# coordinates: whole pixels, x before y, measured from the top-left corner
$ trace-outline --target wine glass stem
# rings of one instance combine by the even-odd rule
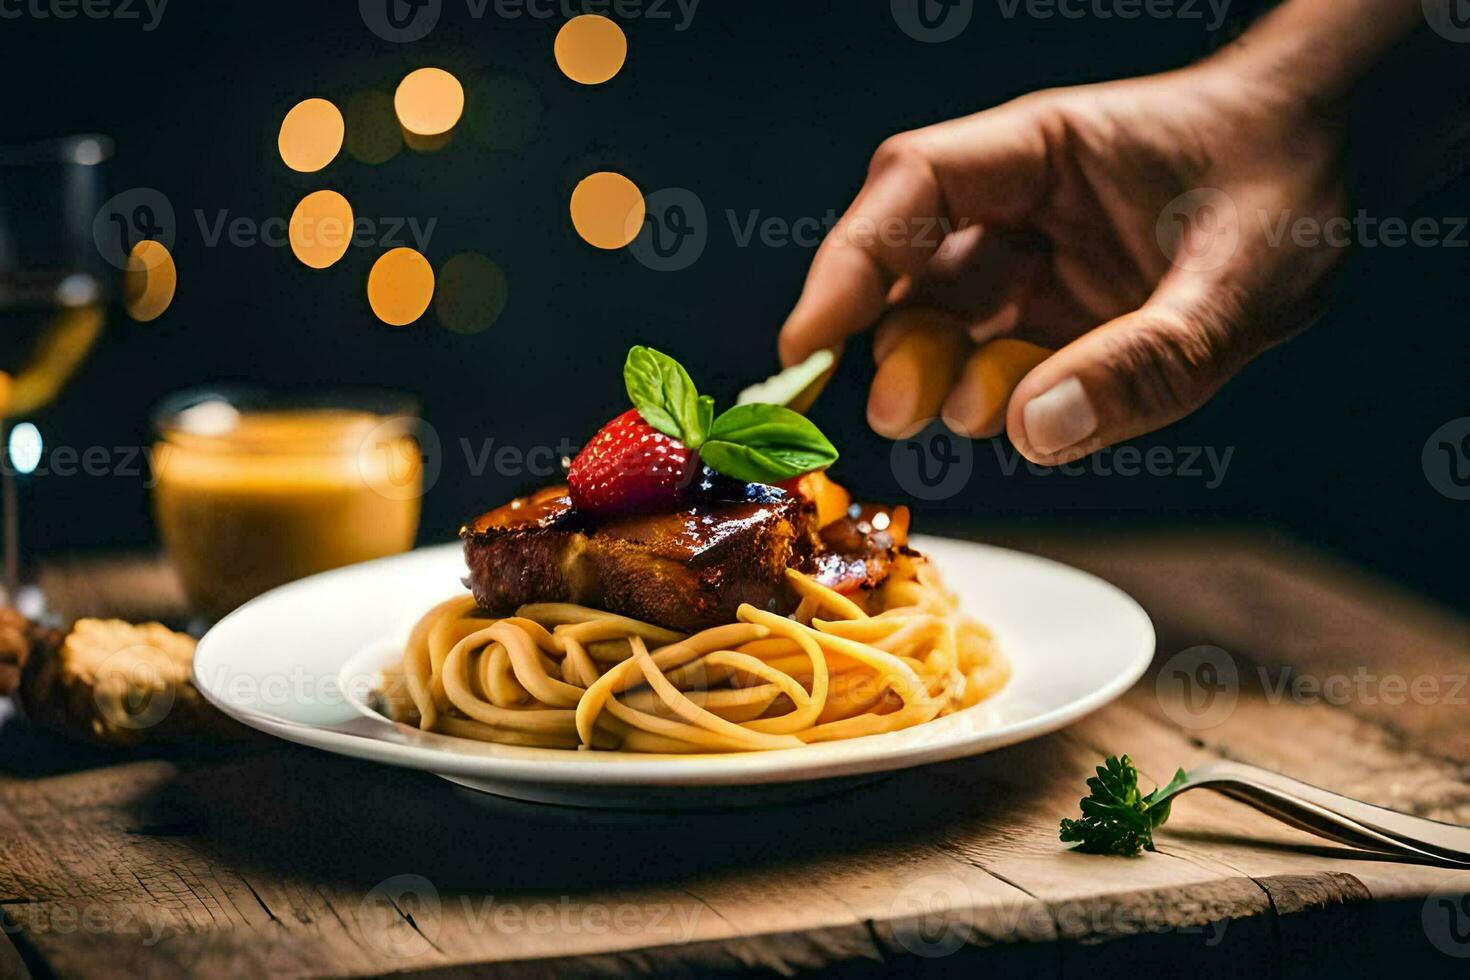
[[[19,584],[18,499],[15,474],[8,459],[0,458],[0,494],[3,498],[0,507],[3,513],[3,531],[4,535],[3,554],[3,581],[5,601],[13,604],[17,601]],[[8,447],[9,423],[0,419],[0,454]]]

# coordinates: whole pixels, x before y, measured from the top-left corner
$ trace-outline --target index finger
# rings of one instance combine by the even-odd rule
[[[911,228],[923,215],[933,216],[930,223],[937,227],[943,201],[937,180],[924,157],[907,150],[884,149],[897,141],[889,140],[876,154],[866,183],[854,201],[823,242],[813,260],[803,291],[781,331],[780,351],[783,364],[797,363],[818,349],[835,346],[845,338],[873,324],[885,310],[890,290],[901,276],[917,274],[932,257],[943,237],[931,228],[927,236],[912,235]]]
[[[948,233],[974,223],[1019,221],[1042,197],[1046,175],[1047,143],[1033,108],[1040,102],[1030,97],[962,119],[895,136],[880,146],[871,163],[866,184],[815,255],[801,296],[782,329],[779,346],[783,363],[794,363],[874,324],[886,309],[890,292],[902,277],[920,275]]]

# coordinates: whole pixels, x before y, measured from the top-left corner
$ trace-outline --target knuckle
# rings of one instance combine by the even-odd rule
[[[910,131],[893,135],[885,139],[874,152],[869,167],[869,173],[876,174],[895,169],[917,168],[926,166],[921,144],[923,139],[915,132]]]
[[[1220,385],[1221,340],[1217,333],[1170,317],[1150,317],[1117,338],[1110,357],[1125,408],[1131,414],[1147,418],[1176,418],[1196,408]]]

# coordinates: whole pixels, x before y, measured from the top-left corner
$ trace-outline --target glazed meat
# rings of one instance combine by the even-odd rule
[[[706,487],[693,506],[674,512],[591,522],[573,508],[565,487],[551,487],[486,513],[461,531],[469,574],[466,583],[483,609],[506,613],[527,602],[567,601],[592,606],[686,632],[735,621],[737,608],[744,602],[785,615],[797,604],[785,581],[785,569],[806,565],[818,543],[814,528],[814,508],[805,498],[758,484],[716,484]]]
[[[877,587],[886,579],[895,558],[902,553],[918,555],[906,546],[909,515],[907,507],[891,508],[872,504],[851,506],[847,514],[823,526],[819,533],[819,543],[810,560],[810,567],[802,569],[824,585],[844,593]]]

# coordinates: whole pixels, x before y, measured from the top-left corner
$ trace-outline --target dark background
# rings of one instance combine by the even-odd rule
[[[737,245],[725,214],[819,218],[851,200],[872,150],[886,134],[977,110],[1035,88],[1152,72],[1192,61],[1221,41],[1198,20],[1005,19],[998,3],[978,0],[970,28],[949,43],[920,44],[897,28],[886,0],[746,3],[704,0],[687,31],[671,20],[624,20],[631,54],[620,76],[592,89],[563,78],[550,55],[561,19],[470,17],[465,0],[446,0],[439,26],[424,40],[399,46],[372,34],[352,2],[170,3],[154,32],[131,20],[0,20],[3,140],[97,130],[116,138],[112,188],[157,187],[177,211],[179,290],[171,310],[149,325],[114,317],[99,348],[59,402],[36,419],[50,446],[146,446],[150,407],[170,391],[212,380],[310,387],[362,382],[415,393],[444,444],[444,473],[426,498],[421,540],[448,540],[463,519],[538,481],[522,474],[471,475],[460,439],[526,448],[583,440],[625,403],[618,370],[629,343],[646,342],[675,354],[721,400],[775,368],[774,334],[799,290],[811,250]],[[919,505],[920,527],[976,534],[1019,523],[1082,529],[1163,523],[1193,527],[1260,525],[1283,529],[1454,603],[1465,601],[1466,507],[1434,491],[1419,462],[1429,433],[1467,410],[1470,345],[1464,287],[1470,249],[1376,248],[1354,254],[1335,310],[1309,333],[1251,366],[1200,413],[1139,444],[1235,450],[1222,485],[1209,489],[1205,477],[1005,474],[989,442],[975,445],[973,478],[946,502]],[[206,246],[195,211],[261,219],[288,215],[301,195],[324,186],[345,192],[359,216],[439,219],[425,253],[436,268],[461,250],[488,254],[507,272],[511,301],[492,329],[469,337],[447,332],[431,313],[408,329],[387,328],[369,312],[363,282],[379,248],[354,248],[331,270],[310,271],[279,247]],[[427,64],[451,69],[471,89],[468,116],[448,148],[368,167],[344,154],[320,174],[293,174],[280,162],[274,142],[284,112],[309,95],[344,103],[365,88],[390,93],[404,73]],[[710,214],[710,243],[696,265],[677,273],[653,272],[625,253],[603,253],[580,242],[567,220],[567,196],[580,177],[603,168],[627,173],[646,191],[680,186],[697,192]],[[25,544],[35,552],[136,548],[154,540],[142,476],[25,478]],[[872,359],[858,342],[814,415],[845,453],[837,474],[865,497],[902,498],[887,444],[866,430],[862,412]],[[1392,214],[1445,218],[1470,214],[1470,181],[1461,179]],[[530,125],[525,147],[493,149],[495,127]],[[476,101],[486,91],[512,101],[487,115]]]

